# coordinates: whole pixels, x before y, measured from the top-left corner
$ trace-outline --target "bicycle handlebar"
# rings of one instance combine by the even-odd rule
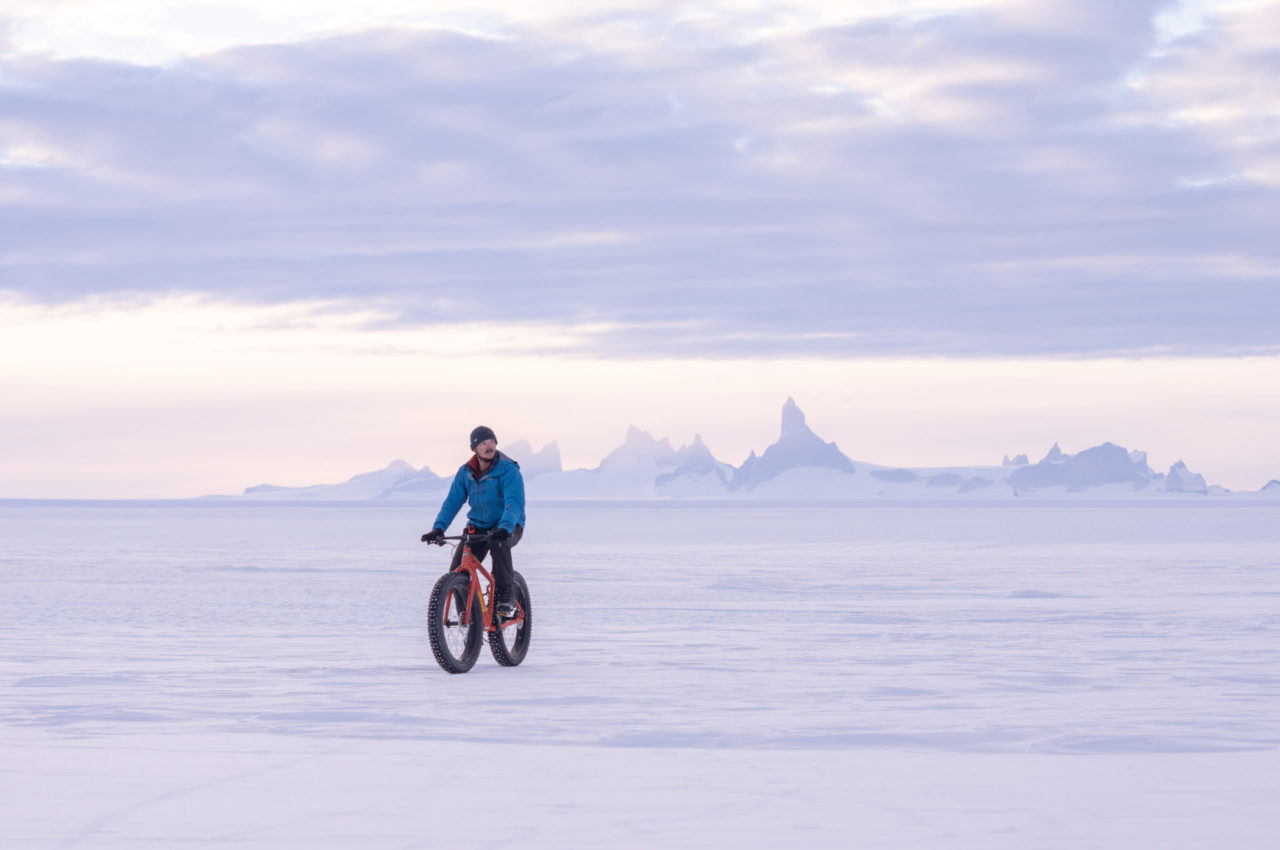
[[[493,529],[488,529],[471,533],[465,532],[459,535],[451,536],[443,536],[433,541],[428,541],[436,545],[443,546],[446,541],[481,541],[486,540],[491,536]]]

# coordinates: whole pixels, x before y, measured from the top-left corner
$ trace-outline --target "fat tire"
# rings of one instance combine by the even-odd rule
[[[517,601],[524,611],[524,621],[517,626],[510,627],[519,631],[511,647],[507,647],[503,634],[505,630],[500,627],[487,635],[491,652],[496,662],[502,666],[512,667],[520,664],[526,656],[530,642],[532,618],[531,601],[527,584],[520,572],[514,572],[513,581],[513,591]],[[496,606],[493,617],[497,618]]]
[[[428,610],[428,630],[431,647],[435,658],[443,670],[453,674],[465,673],[474,666],[479,657],[483,631],[480,597],[477,592],[472,601],[472,619],[466,631],[463,650],[460,656],[454,654],[449,647],[445,630],[444,616],[446,612],[446,602],[452,595],[455,600],[454,613],[459,605],[465,606],[467,595],[470,588],[470,577],[467,573],[449,572],[439,578],[431,593]]]

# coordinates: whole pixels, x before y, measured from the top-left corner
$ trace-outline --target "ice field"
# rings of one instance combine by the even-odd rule
[[[0,848],[334,847],[426,848],[518,840],[524,847],[1273,848],[1280,824],[1280,504],[1175,504],[728,506],[684,504],[530,505],[528,530],[514,557],[534,596],[533,646],[523,667],[499,668],[485,652],[470,674],[448,676],[432,660],[423,621],[432,582],[447,566],[448,551],[417,543],[436,506],[0,503]]]

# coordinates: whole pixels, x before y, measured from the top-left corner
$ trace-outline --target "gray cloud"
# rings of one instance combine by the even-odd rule
[[[596,343],[605,355],[882,354],[1068,355],[1275,352],[1280,314],[1277,182],[1219,178],[1249,171],[1226,128],[1172,119],[1209,59],[1218,86],[1230,70],[1277,89],[1274,53],[1230,50],[1228,29],[1185,40],[1155,56],[1154,3],[1039,4],[1040,18],[965,13],[913,23],[889,20],[729,44],[697,25],[649,19],[625,49],[592,46],[606,20],[499,41],[446,32],[380,31],[299,44],[241,48],[162,69],[11,55],[0,58],[0,289],[51,302],[95,293],[193,291],[249,300],[348,299],[392,311],[402,322],[430,323],[484,315],[496,320],[619,324]],[[1266,158],[1275,148],[1256,142],[1245,153]]]

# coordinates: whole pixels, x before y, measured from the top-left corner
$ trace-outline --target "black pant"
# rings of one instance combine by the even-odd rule
[[[517,524],[508,539],[504,543],[478,542],[472,543],[470,547],[473,555],[479,560],[483,560],[487,554],[491,554],[491,565],[495,584],[496,600],[503,601],[511,599],[514,569],[510,549],[520,541],[523,531],[522,525]],[[451,569],[455,569],[460,565],[463,554],[463,546],[455,547]],[[484,531],[489,529],[477,529],[477,531]]]

